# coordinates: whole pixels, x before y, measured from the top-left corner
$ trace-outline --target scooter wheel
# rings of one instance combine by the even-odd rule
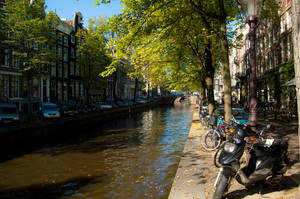
[[[229,178],[225,176],[223,172],[220,175],[220,177],[217,185],[212,199],[221,199],[224,194],[225,193],[228,186]]]

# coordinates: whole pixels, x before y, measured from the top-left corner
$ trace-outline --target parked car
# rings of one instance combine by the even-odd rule
[[[18,124],[20,120],[19,113],[17,108],[15,104],[0,104],[0,123],[1,125],[10,124]]]
[[[248,114],[242,109],[233,108],[232,111],[233,120],[238,123],[242,124],[246,124],[248,121]],[[224,114],[224,108],[220,108],[218,109],[217,109],[215,113],[217,116],[218,120],[218,124],[223,124]]]
[[[39,117],[41,120],[48,119],[55,119],[60,118],[61,115],[56,104],[52,103],[51,103],[45,102],[47,103],[41,103],[39,109]]]
[[[74,116],[75,114],[75,110],[68,104],[62,104],[61,106],[60,104],[59,111],[62,117]]]

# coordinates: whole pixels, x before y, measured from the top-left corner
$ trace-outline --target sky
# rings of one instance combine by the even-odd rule
[[[84,26],[87,27],[88,25],[88,19],[91,18],[96,18],[100,15],[103,16],[110,17],[121,12],[122,7],[120,4],[120,0],[112,0],[110,4],[105,4],[107,5],[102,4],[99,6],[95,6],[94,4],[95,0],[77,0],[79,1],[73,0],[46,0],[47,10],[45,11],[55,11],[57,15],[61,18],[67,18],[67,20],[73,20],[74,12],[78,11],[82,13],[83,18],[84,22]]]

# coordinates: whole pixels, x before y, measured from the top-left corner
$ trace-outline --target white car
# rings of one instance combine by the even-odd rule
[[[17,108],[15,104],[0,104],[0,124],[4,124],[2,125],[9,124],[18,124],[20,119],[19,117],[19,113]]]
[[[39,113],[40,119],[55,119],[60,118],[60,113],[58,109],[56,104],[52,103],[48,103],[49,102],[45,103],[42,103],[39,108]]]

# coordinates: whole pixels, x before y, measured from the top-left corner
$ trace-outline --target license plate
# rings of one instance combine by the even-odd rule
[[[57,117],[54,115],[50,115],[50,117]]]

